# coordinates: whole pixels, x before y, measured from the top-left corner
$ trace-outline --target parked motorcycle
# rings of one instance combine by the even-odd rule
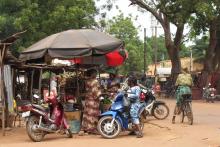
[[[145,116],[151,115],[155,117],[156,119],[161,120],[166,119],[168,117],[169,113],[169,108],[166,104],[165,102],[161,101],[157,101],[155,96],[154,95],[154,91],[150,89],[144,88],[146,89],[142,88],[141,91],[142,91],[140,97],[141,101],[145,103],[146,103],[145,112],[144,110]]]
[[[131,118],[129,114],[129,108],[124,106],[124,102],[127,97],[128,99],[128,95],[126,92],[122,91],[117,94],[113,103],[109,111],[102,113],[98,122],[98,124],[97,128],[99,132],[104,138],[108,138],[109,139],[117,137],[121,131],[129,131],[134,132],[135,130],[135,128],[133,124],[132,123]],[[145,107],[145,103],[142,103],[139,113],[140,121],[140,126],[143,131],[144,123],[141,118],[142,118],[144,109]]]
[[[166,119],[169,115],[169,108],[166,104],[165,102],[156,100],[156,97],[154,95],[154,91],[151,89],[147,88],[141,84],[139,84],[139,85],[141,89],[141,93],[140,98],[141,102],[145,103],[145,111],[143,113],[145,114],[145,118],[150,115],[154,116],[156,119],[161,120]],[[128,79],[125,79],[124,83],[122,83],[122,89],[128,89],[128,82],[127,84]]]
[[[46,134],[55,133],[64,133],[68,136],[66,137],[72,138],[72,134],[67,123],[66,119],[64,115],[64,110],[62,105],[58,97],[52,96],[51,97],[47,99],[46,103],[48,103],[50,107],[46,108],[37,104],[27,104],[21,107],[22,112],[23,110],[22,117],[26,119],[26,130],[28,135],[31,140],[35,142],[39,142],[43,139]],[[35,98],[40,98],[36,95],[34,95]]]
[[[215,93],[216,89],[215,88],[211,88],[211,84],[209,82],[208,86],[204,87],[203,90],[203,98],[207,101],[205,102],[210,102],[210,100],[213,104],[214,102],[215,97],[216,99]]]

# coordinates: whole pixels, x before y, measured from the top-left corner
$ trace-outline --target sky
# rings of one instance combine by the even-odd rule
[[[119,15],[119,10],[121,10],[124,15],[124,16],[128,16],[130,13],[134,18],[138,15],[137,20],[133,20],[133,22],[136,27],[140,26],[139,32],[139,36],[143,41],[144,37],[144,28],[146,28],[146,34],[148,37],[152,36],[151,19],[151,14],[148,12],[147,11],[143,13],[139,11],[138,12],[137,6],[129,6],[130,2],[129,0],[116,0],[114,4],[113,10],[112,8],[110,12],[111,13],[107,13],[107,19],[110,19],[115,16]],[[158,35],[162,35],[163,34],[163,30],[160,25],[158,29]],[[106,1],[104,0],[100,0],[97,4],[98,7],[104,3]],[[119,9],[116,9],[115,5],[118,5]]]
[[[144,13],[139,11],[138,12],[137,6],[128,6],[130,5],[130,1],[128,0],[114,0],[115,2],[113,8],[108,14],[107,12],[107,19],[111,19],[111,18],[120,14],[119,10],[121,10],[124,15],[124,16],[128,16],[131,13],[134,18],[138,15],[138,19],[137,20],[133,20],[133,22],[136,27],[140,26],[139,32],[139,36],[141,40],[144,40],[144,28],[146,28],[146,35],[147,37],[151,37],[152,35],[152,27],[151,22],[152,16],[150,12],[145,11]],[[158,24],[157,35],[157,36],[164,35],[163,29],[160,24],[159,26]],[[100,0],[97,4],[96,2],[97,7],[98,7],[106,2],[106,0]],[[176,28],[175,26],[171,24],[171,33],[174,34],[175,34]],[[193,42],[189,41],[185,42],[185,44],[186,46],[190,46],[194,44]],[[184,34],[188,34],[189,30],[190,29],[186,27],[184,30]],[[155,25],[156,20],[154,16],[153,18],[153,22]],[[118,5],[119,9],[116,9],[116,5]]]

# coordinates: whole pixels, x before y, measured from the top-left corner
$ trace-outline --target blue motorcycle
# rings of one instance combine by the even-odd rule
[[[129,114],[130,106],[124,106],[125,104],[125,99],[129,99],[126,92],[119,92],[116,96],[114,101],[109,111],[107,111],[101,114],[98,124],[97,128],[99,132],[104,138],[111,139],[117,137],[121,131],[130,131],[134,132],[135,131],[134,126],[132,123],[131,118]],[[142,120],[142,115],[144,118],[144,111],[146,104],[147,103],[141,103],[140,109],[139,112],[140,124],[142,131],[144,127],[144,123]]]

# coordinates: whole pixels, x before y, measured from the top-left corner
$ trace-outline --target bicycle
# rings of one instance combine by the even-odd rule
[[[193,124],[193,118],[192,105],[191,94],[184,94],[186,95],[182,95],[183,99],[181,106],[179,108],[176,105],[174,113],[175,114],[181,115],[181,123],[185,122],[184,121],[185,115],[188,119],[188,124],[191,125]],[[175,116],[174,114],[172,121],[172,123],[175,123]],[[179,110],[177,113],[178,108],[179,109]]]

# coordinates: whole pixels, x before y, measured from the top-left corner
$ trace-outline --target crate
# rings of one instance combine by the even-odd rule
[[[193,87],[192,90],[192,98],[193,100],[197,100],[202,99],[202,90],[198,88]]]
[[[68,121],[76,120],[80,121],[81,117],[81,111],[75,111],[71,112],[64,112],[65,116]]]

